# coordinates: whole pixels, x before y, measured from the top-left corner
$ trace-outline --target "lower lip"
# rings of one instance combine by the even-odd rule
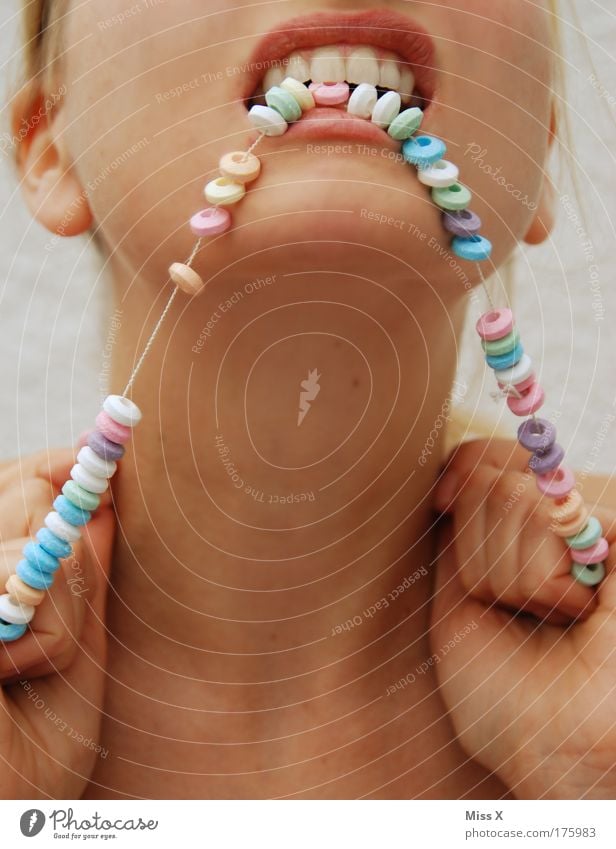
[[[290,138],[297,139],[301,138],[308,139],[341,138],[359,142],[368,142],[397,151],[400,151],[400,142],[395,140],[385,131],[369,120],[355,117],[342,109],[331,107],[318,107],[309,111],[298,121],[291,123],[285,135]]]

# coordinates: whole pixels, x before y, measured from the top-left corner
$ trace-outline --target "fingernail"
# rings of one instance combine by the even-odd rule
[[[436,509],[441,512],[445,511],[453,498],[456,492],[458,484],[458,475],[454,472],[448,472],[438,483],[435,491],[433,503]]]

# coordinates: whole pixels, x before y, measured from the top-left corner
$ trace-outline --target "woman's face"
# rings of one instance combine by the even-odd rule
[[[446,140],[449,159],[460,167],[460,178],[474,193],[472,207],[484,221],[483,232],[494,244],[494,260],[498,265],[528,229],[539,194],[549,134],[551,99],[550,22],[546,7],[526,0],[434,0],[389,2],[289,0],[256,3],[252,0],[135,0],[95,0],[71,5],[66,22],[66,101],[59,113],[60,144],[88,195],[94,219],[110,249],[155,287],[163,286],[170,262],[185,259],[195,240],[186,223],[192,214],[207,205],[202,193],[205,183],[216,177],[221,154],[246,148],[256,134],[247,117],[248,63],[264,34],[298,16],[325,13],[339,15],[379,10],[400,15],[428,32],[435,54],[422,57],[434,66],[434,89],[421,130]],[[402,162],[384,132],[382,143],[353,139],[324,129],[320,138],[265,137],[254,152],[262,159],[262,173],[241,202],[230,208],[235,228],[207,247],[195,265],[206,277],[219,271],[243,281],[280,268],[337,267],[372,276],[387,273],[409,281],[425,276],[445,293],[459,291],[461,275],[439,252],[450,244],[439,213],[413,167]],[[314,50],[331,42],[331,37],[301,49],[304,62],[292,60],[289,73],[316,75]],[[401,70],[400,87],[412,85],[400,48],[377,67]],[[363,28],[363,45],[381,44],[371,25]],[[287,57],[298,52],[296,36],[290,36]],[[368,55],[368,64],[360,67],[370,73],[376,60]],[[474,268],[464,264],[464,270],[475,283]],[[348,42],[342,29],[337,42]]]

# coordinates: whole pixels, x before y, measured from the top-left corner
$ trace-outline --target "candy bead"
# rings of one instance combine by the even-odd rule
[[[201,210],[191,217],[190,222],[190,227],[194,235],[200,238],[205,238],[223,233],[230,229],[232,222],[231,214],[226,208],[219,206],[213,206]]]
[[[521,393],[532,385],[536,382],[536,377],[533,371],[526,380],[508,386],[499,382],[498,385],[502,390],[508,392],[516,397],[515,393],[512,391],[512,387],[516,392]]]
[[[98,456],[108,461],[116,461],[121,460],[125,452],[125,448],[121,445],[110,440],[99,430],[92,430],[88,436],[87,443]]]
[[[514,324],[513,314],[511,310],[507,308],[502,308],[489,311],[481,316],[476,323],[476,330],[478,334],[483,340],[492,341],[506,337],[512,331]]]
[[[14,603],[7,593],[0,596],[0,619],[9,624],[23,625],[29,623],[33,618],[35,611],[34,606]]]
[[[258,157],[253,154],[239,151],[228,153],[223,155],[219,162],[219,169],[223,177],[235,182],[245,184],[252,182],[259,176],[261,169],[261,163]]]
[[[533,364],[531,358],[525,353],[518,363],[513,367],[499,371],[495,371],[495,376],[499,384],[506,386],[514,386],[517,388],[519,384],[528,379],[533,373]]]
[[[125,397],[117,395],[110,395],[105,398],[102,409],[118,424],[131,428],[135,427],[141,421],[142,415],[140,410],[136,404],[131,400]]]
[[[49,573],[53,573],[59,569],[60,565],[58,558],[50,554],[38,543],[30,541],[23,547],[23,553],[27,561],[34,567]]]
[[[565,500],[555,506],[550,513],[550,517],[553,522],[564,524],[574,518],[579,512],[584,503],[581,493],[576,489],[572,489],[567,495]]]
[[[108,487],[108,479],[89,473],[80,463],[76,463],[72,468],[70,472],[71,478],[84,489],[92,493],[100,494],[106,491]]]
[[[395,91],[388,91],[380,97],[374,107],[371,117],[371,121],[382,129],[387,130],[388,128],[400,111],[401,105],[401,96]]]
[[[571,575],[580,583],[586,586],[595,586],[601,582],[604,578],[606,573],[604,562],[586,565],[573,562],[571,568]]]
[[[289,91],[279,86],[274,86],[265,93],[265,98],[267,106],[279,112],[287,123],[295,122],[301,117],[302,113],[301,107],[298,102]]]
[[[280,83],[280,87],[291,94],[298,103],[303,111],[307,111],[315,107],[315,101],[313,96],[308,87],[303,83],[292,77],[288,77]]]
[[[58,537],[46,527],[38,529],[36,534],[36,538],[38,542],[44,550],[53,556],[59,558],[65,558],[70,556],[72,552],[72,548],[70,544]]]
[[[344,82],[328,83],[310,83],[309,88],[317,106],[329,107],[342,105],[348,103],[350,91],[348,83]]]
[[[388,134],[396,140],[403,141],[411,137],[420,127],[423,120],[423,111],[417,107],[402,110],[392,121],[388,129]],[[375,98],[376,96],[376,88],[375,90]]]
[[[472,195],[469,189],[461,183],[457,182],[442,188],[436,187],[432,189],[432,199],[439,207],[445,210],[455,211],[459,211],[467,208],[472,200]],[[477,236],[475,237],[470,237],[468,241],[473,241],[481,237]]]
[[[523,397],[519,398],[509,395],[507,398],[507,404],[510,410],[517,416],[528,416],[540,409],[545,400],[545,394],[541,385],[535,382],[521,393]]]
[[[97,414],[95,421],[97,427],[107,439],[120,445],[125,443],[131,438],[131,429],[116,422],[103,410]]]
[[[510,333],[499,339],[492,341],[481,340],[481,346],[486,354],[492,356],[499,356],[514,350],[520,341],[520,337],[518,329],[515,326]]]
[[[80,509],[92,512],[97,509],[100,503],[100,497],[96,494],[87,490],[78,484],[75,480],[71,479],[64,484],[62,488],[62,492],[71,503]]]
[[[81,533],[76,526],[67,522],[55,511],[51,511],[45,518],[44,523],[47,528],[59,538],[69,543],[77,542],[81,538]]]
[[[420,135],[407,139],[402,146],[402,154],[405,161],[420,168],[429,166],[442,159],[446,152],[446,144],[441,140],[432,136]]]
[[[246,188],[244,184],[235,182],[224,177],[219,177],[207,183],[204,190],[204,194],[208,202],[217,205],[232,205],[242,200],[246,193]]]
[[[68,499],[64,495],[60,495],[53,501],[53,506],[62,519],[71,525],[80,526],[87,524],[91,518],[91,513],[77,507]]]
[[[548,497],[556,499],[564,498],[575,486],[575,476],[572,470],[565,466],[561,465],[558,469],[545,475],[540,475],[535,478],[538,489]]]
[[[191,296],[196,296],[205,290],[205,285],[200,275],[191,267],[182,263],[173,263],[169,268],[168,272],[171,280],[181,291]]]
[[[519,342],[513,349],[505,353],[498,355],[486,355],[486,363],[492,368],[496,370],[500,370],[514,366],[520,360],[524,353],[523,346]]]
[[[35,589],[29,586],[20,578],[15,574],[11,574],[8,579],[5,586],[6,590],[9,595],[15,602],[36,607],[46,598],[46,591]]]
[[[582,505],[577,513],[570,519],[566,522],[558,522],[551,528],[556,535],[565,539],[575,535],[581,531],[586,525],[590,517],[589,512],[585,505]]]
[[[88,471],[101,477],[110,478],[114,475],[117,469],[117,464],[112,461],[106,461],[97,454],[88,446],[84,446],[77,454],[77,461],[83,465]]]
[[[547,452],[554,445],[556,438],[556,428],[551,422],[543,418],[527,419],[518,427],[517,436],[518,440],[523,447],[532,452]]]
[[[554,443],[549,450],[533,453],[528,462],[529,467],[535,474],[544,474],[557,468],[563,461],[565,453],[563,448],[559,444]]]
[[[347,107],[347,112],[357,117],[368,120],[371,119],[372,113],[378,98],[378,93],[375,86],[367,83],[361,83],[355,89],[351,95]]]
[[[452,250],[455,255],[462,259],[473,262],[481,262],[489,259],[492,252],[492,245],[490,241],[483,237],[477,235],[467,238],[455,237],[452,241]]]
[[[482,227],[482,222],[479,216],[467,208],[459,211],[443,211],[443,226],[449,233],[462,238],[470,238],[471,236],[478,235]]]
[[[435,188],[447,188],[457,184],[459,173],[458,167],[452,163],[445,160],[440,160],[432,165],[418,170],[418,178],[421,183],[427,186]]]
[[[28,625],[18,625],[6,623],[0,621],[0,641],[5,642],[10,642],[18,639],[25,634]]]
[[[591,515],[587,523],[581,531],[574,535],[566,538],[566,542],[569,547],[573,549],[583,549],[595,545],[601,537],[603,533],[602,525],[596,517]]]
[[[609,543],[604,537],[600,537],[598,541],[593,545],[580,550],[575,549],[571,549],[571,555],[574,562],[586,565],[594,564],[605,560],[609,553]]]
[[[288,124],[279,112],[267,106],[256,104],[249,111],[248,116],[252,124],[259,130],[267,136],[279,136],[284,134],[288,128]]]
[[[21,580],[29,586],[35,589],[42,590],[47,590],[52,586],[54,579],[54,573],[40,569],[30,563],[27,559],[23,559],[17,564],[16,573]]]

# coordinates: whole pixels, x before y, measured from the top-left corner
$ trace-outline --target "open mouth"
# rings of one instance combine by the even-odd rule
[[[402,110],[417,106],[425,112],[433,99],[435,90],[434,45],[428,34],[422,27],[405,16],[391,11],[372,10],[368,12],[339,14],[322,12],[294,19],[268,32],[261,40],[250,58],[244,95],[244,103],[248,111],[255,105],[266,105],[265,93],[290,77],[306,85],[343,83],[348,85],[350,96],[360,84],[374,86],[379,100],[392,92],[398,93]],[[339,114],[340,118],[346,110],[345,104],[317,110],[307,120]],[[307,119],[303,116],[297,124]]]

